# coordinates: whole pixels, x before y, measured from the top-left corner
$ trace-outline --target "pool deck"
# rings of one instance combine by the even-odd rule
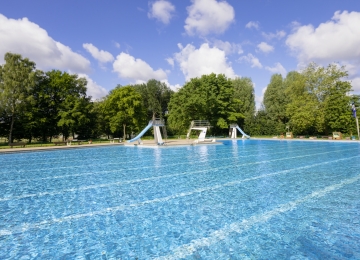
[[[202,142],[197,142],[196,143],[197,139],[173,139],[167,140],[163,146],[159,146],[152,140],[142,140],[142,144],[138,144],[138,142],[134,142],[130,143],[126,142],[114,143],[102,143],[86,144],[66,146],[67,145],[59,146],[54,146],[34,147],[14,148],[0,149],[0,154],[3,153],[24,152],[31,151],[45,151],[49,150],[70,149],[75,149],[106,146],[122,145],[130,147],[153,147],[151,148],[160,147],[186,146],[193,145],[218,145],[222,143],[217,141],[232,140],[243,140],[240,138],[235,139],[227,138],[217,138],[215,142],[208,141]],[[284,141],[295,141],[318,142],[337,142],[356,143],[360,144],[359,140],[345,140],[311,139],[306,139],[296,138],[292,139],[280,138],[250,138],[250,140],[261,140]]]

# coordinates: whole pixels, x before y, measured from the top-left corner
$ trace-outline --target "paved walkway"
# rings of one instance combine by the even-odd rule
[[[65,145],[59,146],[52,146],[34,147],[14,148],[0,149],[0,153],[22,152],[26,151],[47,150],[66,149],[75,149],[84,148],[101,146],[118,145],[124,145],[124,143],[95,143],[93,144],[83,144],[79,145],[77,144],[73,144],[70,146]]]

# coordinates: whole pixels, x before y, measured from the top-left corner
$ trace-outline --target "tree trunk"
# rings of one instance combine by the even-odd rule
[[[126,129],[126,124],[123,124],[123,139],[125,142],[126,138],[126,131],[125,133]]]
[[[14,121],[14,114],[12,114],[11,124],[10,129],[8,143],[9,141],[9,144],[13,142],[12,138],[12,134]]]

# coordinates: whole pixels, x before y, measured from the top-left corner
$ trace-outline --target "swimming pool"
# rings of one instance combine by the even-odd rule
[[[116,146],[8,154],[0,154],[0,259],[212,259],[360,259],[360,145],[355,143],[250,140],[224,141],[222,145],[149,148]]]

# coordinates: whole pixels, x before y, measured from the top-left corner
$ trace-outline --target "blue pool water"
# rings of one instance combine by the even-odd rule
[[[223,145],[149,148],[114,146],[0,155],[0,259],[360,259],[360,145],[356,143],[248,140],[224,141]]]

